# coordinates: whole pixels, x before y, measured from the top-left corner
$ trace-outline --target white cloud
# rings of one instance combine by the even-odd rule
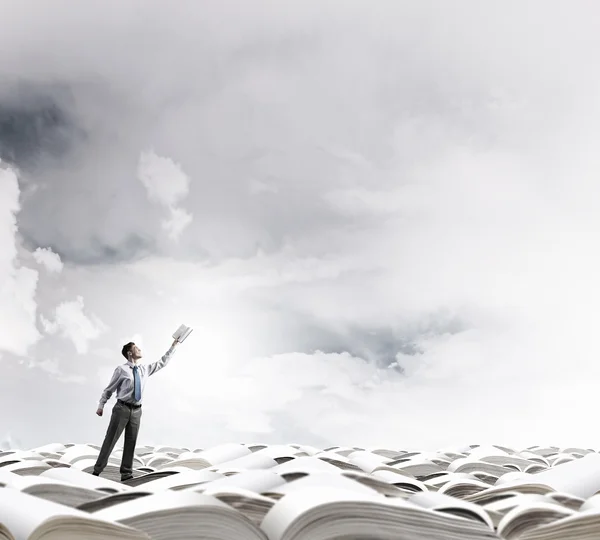
[[[94,314],[87,315],[84,311],[84,301],[82,296],[77,296],[76,300],[63,302],[56,307],[53,321],[48,320],[41,315],[41,321],[45,331],[49,334],[54,334],[58,333],[64,337],[71,340],[79,354],[86,354],[89,349],[89,342],[95,340],[102,334],[107,331],[108,327]]]
[[[33,252],[33,256],[37,263],[45,267],[48,272],[55,273],[60,273],[63,268],[63,263],[59,255],[53,252],[51,248],[43,248],[39,247]]]
[[[31,346],[37,342],[40,336],[35,324],[37,308],[35,297],[38,278],[38,273],[31,269],[20,265],[18,258],[17,243],[17,223],[16,216],[20,209],[19,200],[19,186],[16,171],[6,166],[0,161],[0,349],[9,352],[19,355],[25,355]]]
[[[176,240],[189,225],[192,221],[192,215],[177,205],[188,195],[190,180],[179,165],[169,158],[158,156],[155,152],[150,151],[141,153],[138,165],[138,178],[146,189],[150,200],[158,203],[170,211],[170,217],[161,222],[170,239]]]
[[[189,226],[193,219],[192,215],[181,208],[170,208],[171,215],[170,218],[162,221],[163,229],[167,232],[169,239],[175,240],[179,238],[185,229]]]
[[[567,25],[563,10],[542,2],[527,12],[512,6],[491,7],[476,1],[430,7],[427,3],[292,2],[283,4],[222,2],[207,10],[172,11],[165,3],[147,1],[143,21],[134,9],[125,8],[116,24],[111,6],[63,0],[59,7],[28,9],[24,0],[0,21],[1,65],[45,96],[48,78],[64,83],[78,107],[64,106],[74,131],[86,132],[56,164],[36,171],[18,228],[38,245],[54,245],[69,263],[54,279],[39,278],[44,311],[76,293],[85,298],[85,307],[115,331],[99,334],[92,315],[70,334],[67,313],[41,322],[49,332],[34,359],[57,358],[66,374],[75,360],[59,336],[75,336],[103,375],[84,388],[96,399],[120,356],[120,348],[134,331],[143,337],[145,362],[158,358],[171,342],[170,333],[183,322],[196,328],[169,367],[148,385],[147,405],[158,412],[144,430],[150,438],[167,432],[192,445],[189,424],[216,443],[234,437],[326,438],[333,443],[419,446],[472,443],[600,445],[600,435],[593,430],[600,366],[595,357],[600,265],[597,244],[600,159],[597,151],[600,77],[589,68],[600,45],[595,5],[571,5]],[[22,347],[34,337],[17,333],[32,328],[34,273],[19,267],[14,245],[19,186],[13,179],[1,186],[0,210],[0,277],[24,288],[21,297],[3,292],[0,347]],[[84,41],[88,45],[76,59],[64,54]],[[47,44],[43,65],[38,63],[40,38]],[[139,149],[159,147],[166,157]],[[386,367],[396,360],[404,375]]]
[[[46,373],[60,382],[78,384],[82,384],[86,382],[86,378],[81,375],[64,373],[61,369],[58,360],[54,359],[45,359],[41,361],[30,359],[27,367],[30,369],[36,368]]]

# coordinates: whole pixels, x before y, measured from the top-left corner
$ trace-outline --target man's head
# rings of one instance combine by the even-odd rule
[[[128,361],[135,362],[142,357],[140,348],[133,342],[129,342],[123,346],[122,350],[122,354]]]

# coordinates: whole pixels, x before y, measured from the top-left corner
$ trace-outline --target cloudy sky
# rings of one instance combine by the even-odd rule
[[[109,419],[93,413],[127,340],[141,344],[146,362],[157,360],[170,345],[172,332],[183,322],[196,328],[171,361],[147,386],[140,443],[204,447],[229,440],[430,449],[462,444],[495,443],[518,447],[546,444],[600,447],[597,415],[599,386],[600,214],[600,82],[597,2],[368,1],[108,1],[90,4],[74,0],[0,0],[0,438],[25,448],[56,441],[101,443]]]

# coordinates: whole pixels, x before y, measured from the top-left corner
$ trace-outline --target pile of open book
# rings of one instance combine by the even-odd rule
[[[134,478],[124,483],[119,482],[120,449],[114,452],[102,477],[90,475],[99,447],[85,444],[52,444],[35,449],[0,452],[0,539],[147,539],[318,540],[335,539],[452,540],[496,538],[530,540],[600,539],[600,461],[600,454],[590,449],[535,447],[520,451],[497,446],[473,446],[429,452],[338,447],[323,449],[302,445],[229,444],[195,450],[166,447],[141,447],[136,451]]]

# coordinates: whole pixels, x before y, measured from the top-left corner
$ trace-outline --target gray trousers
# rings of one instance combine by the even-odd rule
[[[134,453],[142,414],[142,407],[136,408],[117,402],[113,408],[111,417],[103,443],[96,463],[94,467],[94,473],[98,475],[103,471],[107,464],[109,457],[122,433],[125,431],[124,447],[121,464],[120,471],[122,477],[127,476],[132,474],[133,462]]]

